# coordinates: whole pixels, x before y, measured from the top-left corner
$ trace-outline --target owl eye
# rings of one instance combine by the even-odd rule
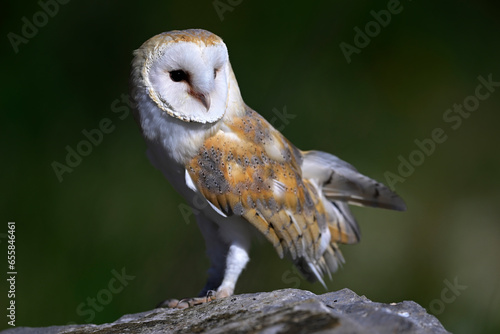
[[[215,79],[217,75],[218,69],[214,69],[214,79]]]
[[[187,73],[182,70],[169,71],[170,77],[174,82],[187,81],[189,77]]]

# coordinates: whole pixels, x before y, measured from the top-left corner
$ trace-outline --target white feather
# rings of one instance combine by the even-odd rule
[[[187,187],[195,192],[197,192],[196,186],[195,185],[190,175],[186,169],[185,172],[185,179]]]

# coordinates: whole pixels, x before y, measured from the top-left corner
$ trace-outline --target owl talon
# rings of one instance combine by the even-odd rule
[[[177,306],[175,307],[181,309],[194,306],[199,305],[213,301],[217,299],[217,292],[214,290],[208,290],[205,296],[203,297],[186,298],[179,301]]]
[[[207,297],[208,301],[212,301],[216,299],[217,298],[216,295],[217,292],[214,290],[208,290],[206,295],[206,299]]]
[[[217,299],[217,292],[213,290],[208,290],[205,297],[184,298],[180,300],[176,299],[169,299],[162,302],[157,305],[156,308],[172,308],[183,309],[194,306],[199,305],[213,301]]]
[[[199,305],[215,300],[215,296],[214,298],[207,296],[205,297],[200,297],[188,298],[180,300],[175,308],[182,309]]]
[[[157,304],[156,308],[176,308],[179,303],[179,300],[177,299],[166,299],[168,300],[163,301],[158,304]]]

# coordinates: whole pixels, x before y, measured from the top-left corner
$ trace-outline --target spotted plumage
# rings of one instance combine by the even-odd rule
[[[148,158],[196,210],[198,225],[206,241],[207,253],[211,261],[208,282],[198,298],[181,301],[170,301],[164,304],[173,307],[184,307],[231,295],[240,274],[249,259],[250,240],[254,234],[263,235],[274,247],[280,257],[289,257],[309,281],[319,280],[324,286],[323,276],[330,276],[344,260],[338,247],[339,243],[354,243],[359,241],[359,228],[349,209],[348,204],[379,207],[397,210],[405,210],[404,202],[383,185],[357,172],[354,167],[334,156],[324,152],[299,150],[261,116],[243,102],[228,58],[226,46],[218,36],[203,30],[189,30],[164,33],[147,40],[135,53],[132,72],[132,95],[136,104],[135,116],[148,146]]]
[[[324,229],[327,225],[323,206],[318,194],[309,180],[303,180],[300,167],[301,155],[282,135],[273,128],[259,115],[248,108],[244,116],[226,122],[227,130],[218,132],[207,139],[197,155],[188,164],[188,172],[202,195],[225,215],[235,215],[242,216],[261,232],[275,247],[281,258],[285,252],[290,254],[293,260],[304,258],[313,262],[322,257],[320,243],[321,235],[320,228]]]

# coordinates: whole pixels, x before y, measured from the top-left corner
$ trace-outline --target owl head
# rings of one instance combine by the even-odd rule
[[[224,116],[228,101],[229,81],[232,71],[229,63],[227,49],[221,38],[210,32],[199,29],[191,29],[180,31],[170,31],[155,36],[146,41],[139,49],[134,52],[134,58],[132,66],[133,96],[135,100],[149,100],[142,102],[151,103],[169,116],[185,122],[193,122],[205,124],[215,123]]]

